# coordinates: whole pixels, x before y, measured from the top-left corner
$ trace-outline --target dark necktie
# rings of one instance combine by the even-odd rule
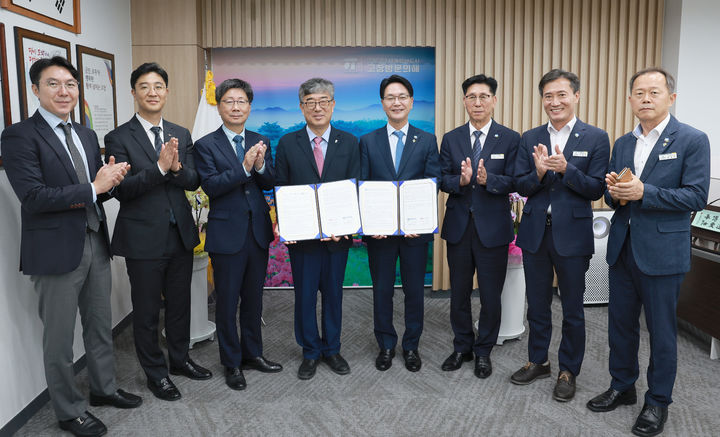
[[[243,144],[244,138],[240,135],[235,135],[237,136],[233,137],[233,141],[235,144],[236,154],[240,162],[242,163],[244,159],[245,150],[243,146]]]
[[[475,137],[473,144],[473,160],[472,158],[474,168],[473,169],[473,173],[477,172],[478,163],[479,165],[480,156],[482,151],[482,147],[480,141],[480,137],[482,132],[477,130],[472,133]]]
[[[392,134],[398,137],[395,156],[395,163],[396,175],[399,171],[399,167],[404,147],[403,138],[404,133],[401,131],[396,131]]]
[[[156,151],[156,153],[159,157],[163,144],[161,136],[161,127],[157,126],[153,126],[150,130],[153,132],[154,136],[154,147]]]
[[[80,184],[84,184],[89,183],[88,177],[84,160],[73,140],[71,132],[72,132],[70,124],[60,123],[59,125],[65,133],[66,143],[74,165],[74,168]],[[97,232],[100,227],[99,225],[100,219],[94,203],[85,206],[87,217],[87,227],[91,230]]]

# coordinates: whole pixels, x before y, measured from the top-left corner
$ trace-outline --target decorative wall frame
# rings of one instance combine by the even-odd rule
[[[80,45],[76,45],[77,67],[81,74],[81,79],[79,99],[80,115],[80,123],[96,132],[101,149],[104,154],[104,136],[117,126],[117,116],[116,93],[114,55],[95,49]]]
[[[0,0],[0,7],[19,14],[77,34],[81,33],[80,0]]]

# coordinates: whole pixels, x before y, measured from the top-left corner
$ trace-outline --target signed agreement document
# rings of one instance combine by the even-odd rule
[[[368,235],[395,235],[436,233],[438,229],[437,208],[437,184],[434,178],[403,181],[360,181],[358,185],[360,210],[362,220],[363,234]]]
[[[321,232],[323,237],[349,235],[362,232],[360,215],[358,205],[357,185],[354,179],[353,179],[318,184],[316,188],[320,221]]]
[[[297,241],[326,238],[332,235],[337,236],[348,235],[362,232],[360,216],[358,206],[357,185],[354,179],[316,184],[275,187],[275,197],[279,235],[281,241]]]

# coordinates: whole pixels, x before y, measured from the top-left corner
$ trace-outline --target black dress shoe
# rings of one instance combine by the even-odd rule
[[[422,363],[419,354],[418,350],[410,350],[406,351],[403,351],[403,357],[405,361],[405,365],[406,369],[412,372],[416,372],[420,370]]]
[[[234,390],[244,390],[247,385],[242,370],[238,367],[225,367],[225,379],[227,386]]]
[[[527,364],[513,374],[510,379],[512,383],[519,385],[526,385],[532,383],[537,379],[546,378],[551,375],[550,363],[540,364],[529,362]]]
[[[179,366],[170,366],[169,372],[173,375],[181,375],[194,380],[205,380],[210,379],[212,375],[211,371],[195,363],[189,358],[185,363]]]
[[[492,371],[492,366],[491,361],[489,356],[475,356],[475,364],[474,373],[476,377],[483,379],[487,378],[491,375]]]
[[[241,361],[242,369],[252,369],[257,370],[264,373],[276,373],[282,371],[283,368],[281,364],[267,360],[263,356],[259,356],[254,358],[244,359]]]
[[[298,378],[302,380],[308,380],[314,377],[317,367],[320,361],[316,359],[310,359],[304,358],[299,368],[298,373]]]
[[[156,381],[148,380],[147,385],[153,394],[158,398],[162,400],[170,401],[174,401],[180,399],[181,395],[179,391],[172,381],[167,377],[161,379]]]
[[[646,403],[631,430],[634,435],[645,437],[651,437],[662,433],[666,421],[668,416],[668,410],[667,406],[661,406],[651,405]]]
[[[392,364],[392,360],[395,355],[395,349],[382,349],[379,353],[376,359],[375,364],[377,370],[382,371],[388,370]]]
[[[136,395],[126,392],[119,388],[116,392],[108,396],[97,395],[90,393],[89,400],[90,406],[100,406],[109,405],[117,408],[126,409],[136,408],[142,404],[142,398]]]
[[[59,421],[59,427],[64,430],[71,432],[74,436],[89,437],[97,437],[107,434],[107,427],[96,417],[87,411],[82,415],[72,420]]]
[[[558,378],[553,393],[553,399],[560,402],[565,402],[570,401],[574,397],[576,389],[575,376],[570,372],[566,370],[563,370],[559,372]]]
[[[472,361],[473,357],[473,352],[466,352],[462,353],[458,352],[453,352],[443,363],[441,367],[443,371],[452,371],[457,370],[461,367],[463,362],[467,362]]]
[[[629,389],[622,392],[612,389],[612,388],[588,401],[586,405],[589,410],[596,412],[606,412],[611,411],[622,405],[634,405],[637,401],[636,390],[634,386]]]
[[[324,357],[323,356],[323,360],[328,364],[332,371],[340,375],[345,375],[350,373],[350,369],[349,365],[345,359],[338,353],[330,356]]]

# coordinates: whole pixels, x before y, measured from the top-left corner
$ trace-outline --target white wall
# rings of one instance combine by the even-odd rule
[[[20,205],[8,181],[4,170],[0,169],[0,388],[0,428],[4,426],[47,387],[44,376],[41,345],[42,326],[37,309],[37,296],[28,278],[18,271],[20,239]],[[71,60],[76,64],[76,44],[82,45],[111,53],[115,56],[118,122],[122,123],[133,114],[133,102],[129,92],[129,77],[132,65],[131,54],[130,0],[86,0],[80,2],[82,33],[77,35],[5,10],[0,8],[0,22],[4,23],[7,55],[11,109],[13,122],[20,121],[14,30],[16,26],[47,34],[71,42]],[[123,258],[117,258],[112,262],[113,290],[112,294],[113,314],[113,326],[123,319],[131,310],[129,287]],[[105,203],[111,231],[113,226],[119,205],[115,200]],[[80,335],[78,318],[75,339],[75,359],[80,358],[84,352]],[[79,114],[76,109],[76,121]]]
[[[663,44],[663,64],[672,72],[676,73],[677,85],[677,97],[674,113],[679,120],[689,124],[707,133],[709,137],[712,151],[711,176],[716,179],[720,178],[720,128],[717,105],[720,100],[720,89],[715,83],[716,77],[720,69],[720,58],[717,54],[720,40],[720,4],[715,0],[666,0],[666,22]],[[711,200],[718,198],[715,188],[711,193]]]

